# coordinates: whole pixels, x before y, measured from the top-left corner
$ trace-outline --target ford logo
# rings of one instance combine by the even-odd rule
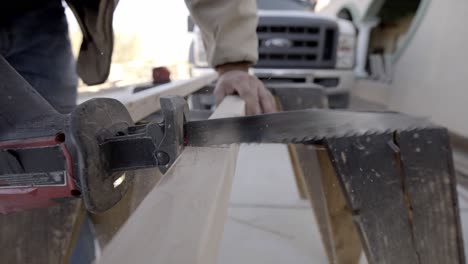
[[[292,41],[288,39],[284,38],[270,38],[272,39],[268,39],[263,42],[263,45],[268,48],[288,48],[292,46]]]

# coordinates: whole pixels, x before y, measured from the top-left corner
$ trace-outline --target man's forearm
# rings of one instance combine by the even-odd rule
[[[275,111],[275,103],[273,97],[260,80],[248,73],[248,68],[258,60],[258,42],[256,30],[258,20],[257,13],[256,0],[185,0],[195,22],[199,27],[201,31],[208,59],[212,67],[216,69],[220,76],[215,87],[214,93],[217,103],[221,102],[225,96],[233,94],[239,95],[246,103],[246,113],[250,115],[259,114],[263,112],[268,113]]]
[[[223,64],[242,63],[252,64],[256,62],[258,57],[258,42],[256,33],[257,21],[257,9],[255,0],[185,0],[186,3],[195,22],[199,27],[201,31],[207,54],[210,65],[215,68],[224,68]]]

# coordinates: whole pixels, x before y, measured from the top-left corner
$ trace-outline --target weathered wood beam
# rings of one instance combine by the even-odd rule
[[[81,207],[81,203],[77,200],[65,204],[43,209],[37,209],[5,215],[0,215],[0,254],[2,263],[68,263],[73,244],[73,233],[78,232],[84,215],[84,211]]]
[[[320,230],[322,241],[330,263],[339,264],[358,264],[361,253],[361,245],[359,237],[353,222],[351,213],[338,182],[338,179],[331,164],[330,160],[323,146],[319,146],[295,144],[289,144],[288,148],[292,164],[299,193],[301,198],[310,200]],[[278,100],[279,109],[292,110],[311,108],[327,108],[328,104],[326,95],[322,87],[306,85],[284,85],[277,87],[271,87]]]
[[[330,155],[337,175],[361,237],[364,250],[369,263],[419,263],[465,263],[455,178],[452,158],[447,131],[442,128],[427,128],[418,130],[379,134],[375,134],[328,139],[325,144]]]
[[[216,263],[217,255],[227,213],[228,204],[238,151],[238,145],[228,145],[213,147],[187,147],[169,170],[155,187],[142,202],[118,233],[103,251],[102,256],[96,261],[101,264],[114,263]],[[227,97],[217,109],[211,118],[218,118],[243,115],[245,106],[243,101],[236,97]]]

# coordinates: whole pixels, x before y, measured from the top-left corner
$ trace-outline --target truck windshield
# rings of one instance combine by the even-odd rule
[[[307,9],[311,7],[310,2],[307,0],[257,0],[258,9],[261,10],[303,10]]]

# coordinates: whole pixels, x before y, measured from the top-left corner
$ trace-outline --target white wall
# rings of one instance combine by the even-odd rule
[[[395,65],[393,82],[390,88],[389,108],[395,110],[423,116],[429,116],[434,122],[447,127],[451,130],[464,136],[468,136],[468,18],[466,14],[468,7],[468,1],[462,0],[431,0],[425,15],[413,38]]]

